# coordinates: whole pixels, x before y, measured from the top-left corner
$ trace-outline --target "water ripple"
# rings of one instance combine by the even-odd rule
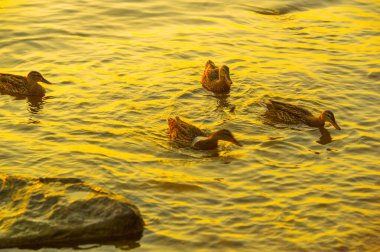
[[[336,1],[266,1],[258,6],[241,1],[212,1],[182,0],[172,4],[156,0],[95,2],[89,0],[75,1],[37,0],[32,3],[21,1],[6,1],[0,4],[1,23],[0,34],[1,72],[25,75],[32,70],[38,70],[54,84],[46,86],[48,97],[39,101],[0,96],[0,163],[2,173],[40,177],[74,177],[103,187],[130,198],[139,206],[148,225],[140,246],[145,251],[169,250],[310,251],[376,251],[380,246],[379,200],[380,178],[378,153],[380,110],[378,43],[379,4],[368,0]],[[222,142],[218,152],[202,152],[189,149],[176,149],[169,145],[166,119],[175,114],[210,132],[227,127],[245,146],[241,148]],[[264,110],[259,103],[271,98],[303,106],[316,115],[327,108],[333,111],[342,130],[338,131],[329,125],[322,131],[297,124],[293,126],[267,123],[262,116]],[[199,83],[205,62],[210,59],[229,66],[233,82],[231,94],[222,98],[203,90]],[[113,251],[121,249],[115,244],[93,248]]]

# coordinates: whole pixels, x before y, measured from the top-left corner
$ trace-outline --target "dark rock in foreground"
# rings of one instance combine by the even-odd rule
[[[72,178],[49,178],[31,179],[20,177],[0,175],[0,248],[20,247],[52,247],[83,244],[88,243],[99,243],[122,239],[137,240],[141,238],[144,224],[139,209],[123,197],[103,190],[99,188],[90,186],[78,179]]]

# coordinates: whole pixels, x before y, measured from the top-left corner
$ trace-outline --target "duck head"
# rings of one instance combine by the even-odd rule
[[[42,82],[48,84],[52,84],[42,76],[39,72],[35,71],[31,71],[28,75],[27,77],[28,81],[32,82],[33,83]]]
[[[224,65],[220,67],[219,72],[219,78],[220,80],[224,79],[227,84],[230,85],[232,84],[232,80],[230,78],[230,74],[229,67],[228,67]]]
[[[208,60],[205,65],[205,69],[207,69],[211,67],[212,68],[216,68],[216,67],[213,61],[209,60]]]
[[[321,112],[320,119],[321,119],[325,122],[326,121],[332,124],[337,130],[341,130],[341,129],[337,123],[336,122],[335,117],[333,113],[334,112],[332,112],[328,110]]]
[[[225,129],[223,129],[218,131],[217,131],[212,134],[211,134],[210,138],[212,139],[219,140],[227,141],[239,146],[241,146],[243,145],[238,142],[230,131]]]

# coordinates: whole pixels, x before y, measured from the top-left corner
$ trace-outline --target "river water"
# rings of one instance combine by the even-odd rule
[[[0,72],[25,75],[32,70],[40,71],[53,85],[45,85],[48,94],[41,103],[0,95],[0,173],[37,177],[75,177],[125,196],[133,201],[140,209],[146,222],[146,232],[134,251],[380,251],[380,4],[377,0],[319,1],[315,0],[261,1],[255,4],[251,1],[150,0],[136,1],[113,0],[105,1],[77,0],[0,0]],[[217,153],[172,148],[168,141],[166,120],[170,116],[178,116],[204,129],[212,130],[229,128],[244,147],[222,143]],[[325,131],[298,125],[290,126],[267,123],[262,116],[264,109],[257,104],[271,98],[304,106],[316,114],[325,109],[332,110],[342,131],[335,130],[330,124]],[[201,88],[199,81],[204,65],[209,58],[219,65],[229,65],[233,85],[229,97],[216,97]],[[114,244],[88,247],[88,251],[119,251],[127,248]],[[40,251],[57,251],[51,248]]]

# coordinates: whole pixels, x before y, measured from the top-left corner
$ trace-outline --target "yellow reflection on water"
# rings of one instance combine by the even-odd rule
[[[27,3],[28,3],[28,1],[22,0],[2,0],[0,3],[0,12],[8,11],[7,10],[8,8],[13,7]]]
[[[161,242],[169,247],[179,240],[195,250],[191,241],[204,239],[202,231],[218,240],[229,239],[251,247],[279,242],[276,246],[282,249],[283,239],[302,248],[323,252],[323,237],[336,237],[342,246],[349,242],[355,249],[359,238],[350,239],[348,234],[328,225],[341,226],[349,218],[358,222],[348,227],[351,233],[373,234],[378,214],[375,201],[364,204],[361,200],[380,191],[371,178],[380,175],[378,171],[369,167],[379,163],[373,151],[378,140],[378,93],[375,89],[376,80],[368,80],[368,72],[380,71],[379,17],[377,13],[358,5],[344,3],[314,8],[302,8],[283,15],[264,16],[242,7],[245,3],[230,4],[226,2],[204,7],[197,2],[196,7],[181,7],[182,2],[161,9],[170,11],[164,17],[155,4],[163,4],[169,1],[147,1],[132,3],[117,0],[107,4],[95,1],[74,1],[66,3],[41,0],[30,6],[30,1],[2,0],[0,5],[2,37],[0,71],[24,75],[31,70],[40,70],[53,84],[46,87],[50,98],[36,114],[29,113],[25,102],[1,97],[1,122],[0,127],[2,146],[17,162],[1,161],[1,168],[34,176],[73,176],[114,189],[117,193],[128,195],[133,191],[150,226],[148,237],[158,240],[162,237],[172,238]],[[218,156],[169,148],[166,117],[179,115],[211,131],[227,127],[245,144],[241,149],[224,143]],[[303,106],[316,114],[325,109],[332,109],[343,129],[339,132],[326,125],[328,140],[318,142],[321,136],[319,129],[280,127],[264,124],[259,115],[264,111],[256,103],[269,98],[283,100]],[[204,65],[209,58],[219,65],[226,64],[231,68],[233,83],[231,95],[223,100],[206,93],[199,82]],[[331,222],[319,222],[312,219],[321,215]],[[25,125],[29,117],[41,123],[34,125]],[[176,206],[185,210],[175,213]],[[283,2],[270,1],[276,6]]]

